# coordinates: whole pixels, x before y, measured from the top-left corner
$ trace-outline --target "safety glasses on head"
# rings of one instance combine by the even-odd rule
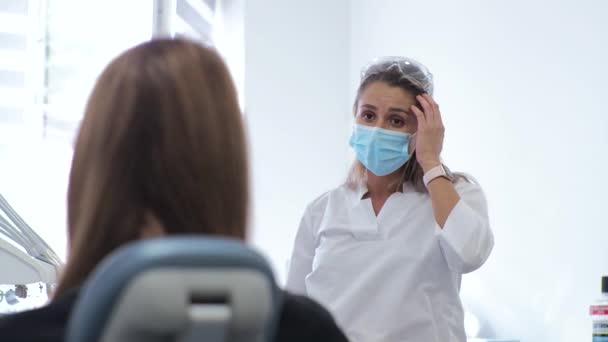
[[[399,72],[403,77],[416,86],[421,88],[432,97],[434,88],[433,83],[433,76],[428,69],[422,64],[410,58],[395,56],[386,56],[384,57],[375,58],[364,66],[361,71],[361,83],[371,76],[381,73],[392,71]]]

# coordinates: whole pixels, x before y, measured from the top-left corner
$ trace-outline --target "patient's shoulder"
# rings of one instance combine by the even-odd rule
[[[277,337],[275,341],[279,342],[288,341],[315,341],[344,342],[348,341],[344,334],[338,326],[330,313],[325,308],[315,301],[307,297],[284,292],[283,306],[280,318]]]

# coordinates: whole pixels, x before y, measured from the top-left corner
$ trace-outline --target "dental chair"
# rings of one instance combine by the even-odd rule
[[[181,342],[200,341],[206,342],[227,341],[272,341],[275,332],[281,300],[281,292],[275,282],[273,274],[265,259],[239,241],[226,239],[188,236],[162,238],[135,242],[119,249],[106,258],[96,269],[84,285],[68,323],[67,342],[177,341]]]

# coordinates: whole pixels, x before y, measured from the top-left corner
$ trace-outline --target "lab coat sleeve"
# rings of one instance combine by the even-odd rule
[[[306,276],[312,272],[312,263],[314,258],[315,246],[315,239],[309,209],[307,209],[301,221],[297,232],[289,265],[286,287],[288,291],[298,294],[307,295],[305,281]]]
[[[449,215],[443,229],[436,225],[436,233],[442,253],[449,267],[453,272],[462,274],[471,272],[482,266],[489,256],[494,246],[494,238],[489,223],[487,204],[485,196],[481,188],[476,184],[460,179],[456,185],[456,189],[461,198]]]

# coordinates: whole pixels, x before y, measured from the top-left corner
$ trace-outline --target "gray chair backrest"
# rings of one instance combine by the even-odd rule
[[[206,342],[225,341],[270,341],[274,338],[281,301],[281,292],[276,285],[271,268],[262,256],[238,241],[226,239],[188,236],[180,236],[146,240],[135,242],[119,249],[103,260],[86,282],[75,305],[68,323],[67,342],[98,341],[107,342],[202,341]]]

